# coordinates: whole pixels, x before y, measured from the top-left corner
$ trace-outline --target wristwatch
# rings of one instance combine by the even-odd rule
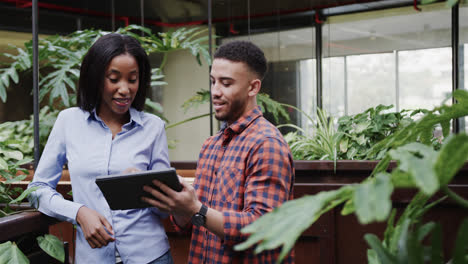
[[[208,208],[207,206],[202,204],[201,208],[200,208],[199,212],[198,212],[192,216],[191,220],[192,224],[198,227],[202,226],[205,224],[206,220],[206,214],[208,210]]]

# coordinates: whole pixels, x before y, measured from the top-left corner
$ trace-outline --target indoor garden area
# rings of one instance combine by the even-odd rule
[[[224,133],[231,123],[217,120],[212,66],[218,47],[236,41],[252,42],[262,50],[267,61],[267,70],[255,99],[264,117],[278,130],[290,150],[292,165],[290,199],[270,210],[259,212],[260,216],[244,226],[234,227],[244,236],[231,245],[210,232],[210,210],[205,216],[203,241],[194,241],[190,232],[180,232],[176,217],[161,213],[161,226],[175,264],[194,263],[193,243],[201,243],[202,255],[214,252],[212,237],[222,245],[217,251],[231,252],[232,259],[212,260],[203,258],[199,263],[259,263],[242,256],[278,252],[267,263],[369,263],[373,264],[428,263],[468,264],[468,0],[144,0],[134,1],[112,0],[91,1],[51,0],[0,0],[0,264],[29,263],[87,263],[77,259],[77,244],[86,243],[78,217],[54,217],[39,210],[45,201],[35,202],[32,197],[42,189],[31,184],[41,159],[57,161],[59,174],[48,187],[55,189],[49,201],[61,198],[57,211],[71,210],[84,188],[98,188],[92,174],[92,187],[75,177],[71,170],[85,172],[96,163],[94,151],[72,166],[69,161],[76,153],[66,150],[69,157],[42,155],[47,146],[51,149],[69,139],[53,135],[61,116],[69,110],[84,105],[81,78],[86,56],[97,39],[116,33],[136,39],[149,58],[148,88],[141,102],[141,111],[160,121],[168,163],[196,195],[204,178],[204,159],[212,159],[219,167],[218,156],[202,156],[208,138]],[[218,192],[234,193],[245,204],[251,199],[240,191],[250,188],[259,197],[263,186],[247,187],[248,182],[232,183],[234,167],[225,173],[214,172],[207,180]],[[147,263],[117,247],[110,254],[111,263]],[[141,137],[124,150],[113,133],[110,143],[118,155],[139,144],[152,145],[151,138]],[[80,148],[100,143],[83,131],[74,131],[81,139],[66,147]],[[70,131],[85,121],[76,118],[61,126]],[[99,83],[104,103],[107,82],[115,82],[107,75]],[[88,120],[100,121],[99,109],[90,108]],[[264,200],[279,199],[277,194],[262,192]],[[131,214],[109,208],[110,215],[126,214],[126,222]],[[229,158],[243,165],[244,154]],[[88,254],[98,251],[89,241]],[[223,199],[212,204],[229,204],[233,201]],[[241,205],[234,212],[247,212]],[[110,169],[100,174],[114,175]],[[136,82],[128,79],[129,87]],[[98,258],[96,263],[108,263]],[[123,224],[114,219],[113,225]],[[138,60],[137,69],[143,68]]]

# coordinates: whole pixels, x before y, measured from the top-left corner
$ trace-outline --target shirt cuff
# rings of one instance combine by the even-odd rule
[[[54,200],[52,203],[57,210],[56,211],[58,215],[56,217],[62,220],[64,220],[72,223],[73,224],[77,224],[76,219],[78,211],[83,205],[84,204],[77,203],[67,200],[64,199],[57,195],[54,195],[52,199],[53,200]]]
[[[253,222],[253,218],[239,212],[235,212],[225,211],[223,214],[224,227],[223,225],[224,232],[224,236],[223,240],[226,245],[232,246],[244,241],[247,239],[248,235],[240,232],[243,227]]]
[[[190,232],[192,228],[192,224],[190,220],[186,225],[182,227],[177,224],[173,215],[170,215],[170,218],[172,225],[176,231],[176,232],[181,233],[188,233]]]
[[[150,207],[151,211],[161,219],[166,219],[169,215],[167,213],[161,212],[158,208],[154,207]]]

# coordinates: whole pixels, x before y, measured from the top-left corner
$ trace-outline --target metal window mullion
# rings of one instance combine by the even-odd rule
[[[115,22],[115,4],[114,0],[111,0],[111,26],[113,33],[115,30],[116,25]]]
[[[459,66],[458,68],[459,54],[458,50],[459,42],[459,3],[452,7],[451,17],[452,21],[452,30],[451,28],[452,39],[452,93],[459,89],[458,84],[459,86]],[[460,131],[459,120],[454,118],[452,125],[452,129],[454,133],[458,133]],[[452,103],[455,104],[456,100],[452,97]]]
[[[212,59],[212,0],[208,0],[208,24],[209,44],[208,49],[210,59]],[[211,87],[211,81],[210,77],[211,69],[212,62],[209,66],[209,79],[208,77],[209,84],[210,90],[209,88],[210,106],[210,136],[214,135],[213,134],[213,108],[212,104]]]
[[[316,80],[317,108],[322,108],[323,104],[322,91],[323,93],[322,76],[322,24],[318,23],[317,22],[315,26],[316,40]]]
[[[399,112],[400,110],[400,94],[399,75],[399,51],[397,50],[394,51],[395,61],[395,93],[396,99],[395,97],[396,107],[396,111]]]
[[[347,63],[347,56],[344,56],[344,100],[345,116],[347,116],[349,111],[348,108],[349,108],[348,103],[348,80]]]
[[[40,158],[39,143],[39,95],[39,74],[38,51],[38,0],[32,0],[32,31],[33,53],[33,107],[34,145],[34,169],[36,169]]]

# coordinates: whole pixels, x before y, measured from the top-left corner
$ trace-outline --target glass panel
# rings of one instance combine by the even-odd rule
[[[468,89],[468,2],[460,7],[459,12],[459,35],[460,51],[460,55],[462,60],[460,64],[461,68],[460,69],[460,73],[462,77],[460,85],[461,85],[460,89]]]
[[[433,49],[403,51],[398,53],[399,61],[400,99],[401,109],[407,109],[426,108],[430,109],[441,104],[442,100],[448,96],[452,90],[452,48],[439,48]]]
[[[347,58],[347,70],[348,74],[347,78],[348,88],[348,100],[347,102],[349,107],[348,114],[352,115],[362,112],[368,108],[381,104],[388,105],[395,104],[395,73],[394,75],[395,63],[394,56],[391,52],[386,54],[376,54],[349,56]]]
[[[323,74],[322,72],[323,80],[323,100],[322,98],[323,107],[331,117],[332,116],[336,117],[345,115],[347,111],[345,103],[346,76],[345,63],[346,57],[334,57],[330,58],[324,58],[322,61]]]
[[[459,82],[459,89],[463,89],[468,90],[468,2],[460,6],[459,11],[459,56],[460,54],[459,61],[459,73],[460,77]],[[468,131],[468,117],[466,117],[460,121],[465,123],[459,126],[464,127],[465,131]]]
[[[355,114],[379,104],[394,105],[393,109],[398,111],[404,108],[430,108],[441,103],[445,96],[451,89],[451,10],[445,8],[443,4],[422,6],[422,12],[415,12],[412,7],[399,8],[330,17],[323,29],[323,45],[324,57],[333,59],[329,61],[325,58],[323,65],[324,94],[323,103],[325,109],[336,115]]]
[[[253,42],[263,50],[268,61],[268,71],[262,83],[262,93],[266,93],[272,98],[282,103],[290,104],[304,110],[309,114],[315,113],[316,98],[315,77],[316,73],[314,55],[315,57],[315,29],[310,27],[266,33],[257,34],[253,34],[249,36],[242,36],[223,38],[222,43],[228,42],[234,40],[244,40]],[[289,123],[300,125],[305,122],[307,123],[307,119],[293,109],[289,109],[291,119]],[[284,120],[276,121],[268,114],[264,116],[274,124],[288,123]],[[289,128],[281,128],[283,133],[292,130]]]
[[[301,98],[300,96],[301,110],[305,111],[311,117],[315,115],[316,109],[316,61],[315,59],[309,59],[300,61],[300,86]],[[311,131],[312,122],[306,116],[302,115],[301,122],[302,127],[307,131]]]

